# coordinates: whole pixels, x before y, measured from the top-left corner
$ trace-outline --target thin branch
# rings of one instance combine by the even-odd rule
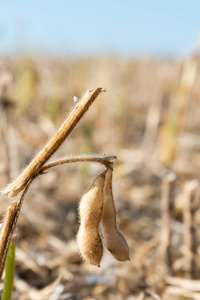
[[[17,212],[17,202],[14,202],[9,205],[5,216],[4,219],[0,234],[0,242],[1,240],[0,247],[0,279],[1,277],[3,272],[7,254],[8,250],[12,237],[13,231],[14,231],[13,227],[13,223]]]
[[[1,191],[3,194],[14,197],[18,195],[20,191],[24,189],[29,180],[37,174],[39,173],[42,167],[46,162],[61,145],[64,141],[69,135],[82,117],[89,108],[99,94],[100,93],[105,90],[102,88],[98,88],[94,89],[91,89],[86,92],[83,97],[80,101],[75,107],[68,117],[64,122],[56,133],[43,149],[39,153],[26,168],[16,180],[7,187]]]
[[[107,168],[111,166],[111,164],[110,160],[112,160],[116,158],[116,156],[114,155],[93,156],[92,155],[88,156],[86,155],[84,155],[82,156],[76,156],[68,157],[56,160],[46,164],[41,168],[40,173],[42,173],[46,171],[47,169],[64,164],[68,163],[83,162],[91,162],[103,164]]]
[[[0,234],[0,279],[2,276],[5,264],[6,258],[10,243],[12,239],[12,236],[14,232],[17,222],[21,208],[23,201],[29,188],[35,177],[33,177],[27,184],[25,188],[19,201],[20,202],[14,202],[10,203],[6,212]]]

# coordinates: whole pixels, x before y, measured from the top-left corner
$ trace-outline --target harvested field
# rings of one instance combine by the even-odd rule
[[[84,93],[91,88],[103,87],[108,91],[99,95],[79,124],[52,157],[51,160],[74,155],[115,155],[113,182],[118,224],[129,245],[131,253],[131,261],[119,262],[105,248],[100,269],[82,261],[76,239],[79,225],[78,204],[82,196],[103,167],[96,163],[77,163],[58,166],[35,179],[26,196],[15,232],[16,238],[16,266],[13,299],[26,300],[58,300],[72,299],[97,300],[188,299],[200,299],[199,279],[200,275],[200,237],[198,229],[200,225],[199,191],[200,159],[200,68],[198,54],[181,61],[169,59],[125,59],[117,57],[103,57],[74,60],[45,57],[17,57],[12,60],[3,57],[0,62],[0,186],[1,190],[18,176],[54,134]],[[14,199],[1,195],[0,212],[2,221],[8,206]],[[0,288],[2,292],[3,282],[2,278]]]

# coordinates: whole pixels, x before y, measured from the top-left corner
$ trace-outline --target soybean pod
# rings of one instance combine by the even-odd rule
[[[120,231],[119,230],[117,225],[116,214],[116,210],[114,202],[112,187],[112,175],[113,171],[110,169],[108,169],[106,175],[105,183],[104,188],[104,197],[103,208],[100,225],[101,227],[102,232],[103,242],[106,247],[117,260],[122,261],[130,260],[129,256],[130,254],[129,247],[124,237]]]
[[[77,240],[82,257],[89,263],[98,266],[100,266],[101,259],[103,254],[103,248],[101,238],[99,234],[99,225],[102,213],[103,205],[103,191],[105,179],[105,175],[106,171],[104,171],[96,177],[91,186],[83,196],[80,202],[79,209],[80,222],[80,226],[77,237]]]

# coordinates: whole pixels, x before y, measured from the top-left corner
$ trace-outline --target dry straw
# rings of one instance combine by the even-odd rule
[[[69,135],[91,105],[99,94],[106,90],[102,88],[97,88],[95,89],[91,89],[86,92],[83,97],[80,101],[75,107],[68,117],[64,122],[56,133],[52,138],[47,144],[38,154],[21,174],[17,179],[6,188],[2,190],[2,194],[14,197],[18,195],[24,188],[29,180],[37,174],[39,173],[42,167],[47,161],[61,145],[64,141]]]
[[[18,218],[24,199],[29,188],[34,179],[39,175],[44,173],[48,169],[62,164],[76,162],[95,162],[103,164],[106,168],[110,167],[111,163],[111,159],[117,158],[113,155],[93,156],[85,156],[87,155],[79,156],[69,157],[58,160],[45,164],[47,161],[55,152],[69,135],[99,94],[105,90],[103,88],[89,89],[83,96],[79,103],[77,103],[75,107],[64,122],[56,133],[43,149],[39,153],[26,168],[16,180],[7,187],[1,191],[2,194],[14,197],[18,195],[22,190],[23,192],[19,201],[20,202],[14,202],[9,205],[4,219],[0,234],[0,277],[2,276],[8,249],[11,241],[13,233],[17,223]]]

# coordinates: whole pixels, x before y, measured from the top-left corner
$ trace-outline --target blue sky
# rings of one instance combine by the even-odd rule
[[[168,55],[183,56],[189,52],[197,42],[198,36],[200,36],[200,1],[188,0],[164,0],[102,0],[98,1],[86,0],[35,0],[31,1],[27,0],[1,0],[0,11],[0,53],[6,53],[11,54],[22,51],[23,52],[33,51],[54,54],[68,54],[78,56],[112,53],[123,55]]]

